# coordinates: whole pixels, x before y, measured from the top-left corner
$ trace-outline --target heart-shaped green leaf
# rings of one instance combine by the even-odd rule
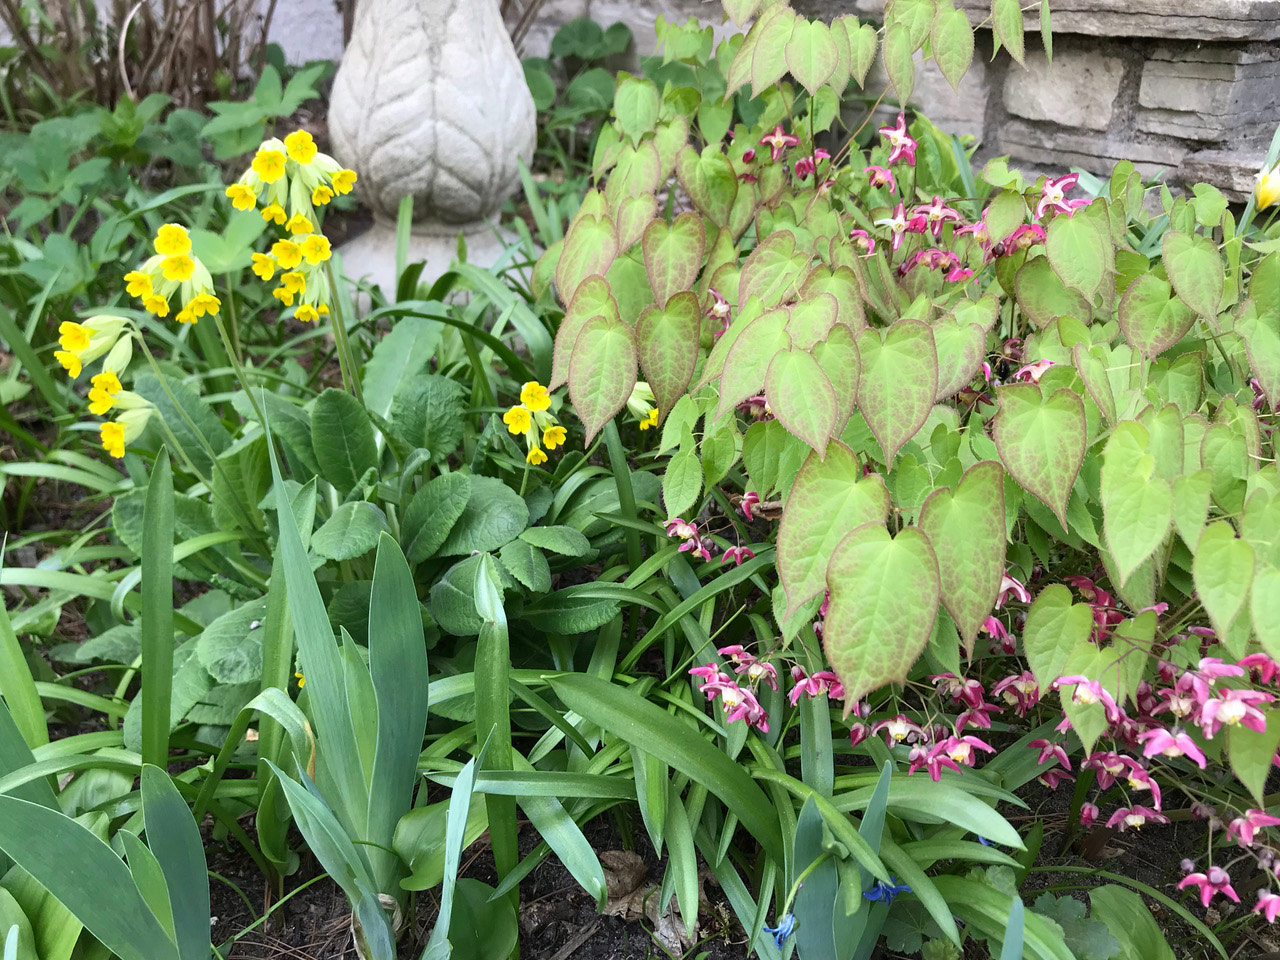
[[[1178,342],[1187,332],[1196,319],[1193,311],[1179,299],[1173,298],[1171,284],[1154,274],[1148,273],[1138,277],[1128,285],[1119,302],[1117,318],[1122,333],[1128,343],[1148,358],[1153,358]]]
[[[698,356],[701,311],[695,294],[690,291],[682,291],[671,297],[663,310],[655,306],[647,307],[641,314],[636,327],[640,367],[655,396],[660,419],[664,420],[674,405],[685,392],[693,376]]]
[[[940,576],[942,603],[954,621],[964,643],[966,655],[971,654],[978,631],[996,601],[1004,573],[1006,546],[1003,484],[1004,470],[998,461],[981,461],[966,471],[955,491],[942,486],[927,497],[921,510],[918,525],[927,535],[937,558]]]
[[[634,243],[641,239],[645,229],[654,218],[657,212],[657,198],[652,194],[627,197],[616,206],[616,222],[619,251],[625,251],[631,248]]]
[[[824,626],[823,645],[829,662],[845,687],[845,715],[851,711],[858,700],[889,683],[901,683],[926,646],[936,621],[941,591],[937,559],[925,533],[911,526],[892,537],[882,523],[872,522],[850,532],[836,547],[827,569],[827,584],[832,596]]]
[[[769,364],[765,381],[765,394],[776,417],[791,434],[806,442],[822,459],[835,427],[838,414],[836,392],[823,369],[810,353],[802,350],[792,349],[777,353]]]
[[[1163,543],[1169,532],[1173,516],[1173,494],[1169,484],[1164,478],[1155,474],[1155,459],[1148,453],[1149,437],[1147,429],[1137,422],[1124,421],[1114,429],[1105,447],[1101,472],[1101,493],[1106,541],[1116,565],[1120,585]]]
[[[1023,63],[1024,53],[1024,28],[1022,11],[1019,0],[992,0],[992,11],[991,18],[995,33],[999,41],[1019,64]]]
[[[1115,424],[1118,417],[1116,401],[1108,374],[1108,362],[1110,358],[1110,350],[1105,344],[1089,345],[1077,343],[1072,347],[1071,354],[1074,365],[1084,385],[1088,397],[1094,401],[1103,417],[1109,425]]]
[[[619,128],[637,145],[644,134],[652,132],[658,119],[661,98],[657,87],[653,81],[623,74],[619,76],[615,90],[614,111]]]
[[[738,293],[739,303],[744,303],[752,296],[758,297],[765,309],[795,297],[809,259],[803,254],[797,253],[795,236],[790,230],[776,230],[756,246],[742,267]]]
[[[1280,312],[1260,311],[1255,304],[1248,304],[1241,312],[1236,329],[1244,341],[1249,359],[1251,372],[1258,382],[1273,411],[1280,409]]]
[[[607,215],[580,215],[570,227],[556,269],[555,277],[558,294],[563,305],[570,304],[579,286],[588,276],[605,274],[618,251],[617,234],[613,223]]]
[[[932,328],[938,364],[938,384],[935,402],[947,399],[969,384],[979,369],[984,358],[986,339],[986,332],[980,324],[965,322],[949,315],[933,323]]]
[[[787,68],[785,55],[787,46],[798,19],[795,13],[788,5],[779,3],[771,6],[756,24],[759,28],[758,39],[753,50],[750,74],[753,98],[759,97],[785,74]]]
[[[626,403],[636,383],[637,353],[635,334],[627,324],[615,317],[598,316],[588,320],[583,326],[574,345],[570,359],[568,381],[570,399],[585,428],[585,442],[588,446],[599,431]]]
[[[818,88],[827,82],[835,71],[838,60],[837,46],[827,25],[820,21],[812,21],[797,17],[785,50],[785,60],[789,71],[812,97]]]
[[[974,39],[972,26],[967,15],[963,10],[951,9],[940,9],[932,23],[931,46],[939,71],[958,94],[960,82],[972,62],[974,51]],[[995,238],[1002,239],[1009,234],[1010,230],[1003,233],[992,233]]]
[[[857,279],[852,269],[847,266],[838,267],[834,271],[823,265],[814,269],[805,280],[800,292],[801,300],[808,300],[821,293],[831,294],[837,301],[836,322],[845,324],[855,333],[865,325],[865,317]]]
[[[886,72],[894,89],[896,101],[904,105],[909,101],[914,88],[915,78],[915,63],[914,56],[915,48],[905,27],[895,24],[886,29],[883,43],[882,58]]]
[[[835,391],[837,403],[837,417],[833,435],[841,435],[855,408],[861,367],[854,334],[850,328],[838,322],[829,332],[826,339],[816,344],[811,351],[827,376]]]
[[[786,501],[777,539],[777,568],[788,599],[785,619],[824,589],[827,564],[836,545],[855,528],[871,522],[883,523],[888,514],[891,499],[882,479],[877,473],[865,477],[854,453],[838,440],[828,445],[825,461],[812,453],[804,461]]]
[[[728,223],[739,188],[737,176],[729,160],[721,153],[718,144],[710,144],[699,154],[691,147],[686,147],[679,153],[676,163],[676,171],[680,183],[698,210],[716,225],[723,226]]]
[[[617,210],[626,199],[653,194],[662,181],[661,160],[655,141],[647,140],[635,147],[624,143],[619,149],[615,166],[605,186],[605,195],[611,210]]]
[[[931,327],[917,320],[900,320],[884,331],[868,327],[858,334],[857,347],[861,362],[861,374],[858,389],[858,406],[881,447],[885,465],[891,467],[898,450],[925,424],[934,401],[939,377],[937,357]]]
[[[1196,547],[1192,570],[1196,591],[1218,637],[1225,637],[1246,603],[1254,577],[1255,565],[1255,553],[1251,544],[1237,538],[1234,529],[1228,521],[1220,520],[1205,528]]]
[[[1023,643],[1029,666],[1042,690],[1048,690],[1053,681],[1065,674],[1067,664],[1076,650],[1090,644],[1093,621],[1091,608],[1086,604],[1073,604],[1070,589],[1063,584],[1054,584],[1047,587],[1037,595],[1028,612],[1023,632]]]
[[[1243,784],[1248,788],[1260,807],[1269,805],[1264,799],[1265,785],[1272,768],[1272,762],[1280,743],[1280,714],[1264,707],[1264,732],[1258,733],[1240,724],[1229,727],[1227,734],[1228,752],[1232,770]]]
[[[1037,325],[1043,327],[1056,318],[1066,316],[1087,322],[1092,315],[1092,309],[1084,295],[1077,290],[1067,287],[1052,270],[1047,258],[1038,256],[1027,260],[1015,275],[1014,284],[1015,295],[1019,306]]]
[[[553,350],[552,376],[548,388],[553,390],[567,382],[569,374],[569,360],[578,336],[586,322],[597,315],[619,319],[618,305],[612,294],[609,284],[603,276],[593,275],[585,279],[580,283],[558,328]]]
[[[1225,288],[1225,268],[1221,257],[1213,242],[1203,237],[1170,231],[1165,234],[1162,244],[1162,255],[1165,269],[1178,296],[1196,315],[1215,321]]]
[[[869,70],[875,58],[879,36],[876,27],[869,23],[860,24],[855,16],[845,16],[833,22],[843,24],[847,31],[850,50],[850,63],[851,75],[860,88],[864,86]]]
[[[1073,484],[1083,462],[1087,441],[1087,431],[1083,400],[1068,388],[1060,388],[1045,398],[1038,384],[1019,383],[1001,387],[998,392],[999,409],[993,423],[993,435],[1001,461],[1014,480],[1050,508],[1065,528],[1067,524],[1066,507]]]
[[[1211,489],[1211,476],[1209,470],[1202,470],[1176,477],[1173,486],[1174,503],[1173,518],[1176,530],[1190,550],[1194,550],[1199,541],[1206,519],[1209,505]]]
[[[642,242],[645,267],[656,304],[662,308],[674,294],[691,289],[701,268],[705,244],[705,230],[701,218],[691,211],[680,215],[669,226],[665,221],[655,220],[644,230]]]
[[[1059,215],[1052,219],[1048,228],[1045,245],[1050,266],[1067,287],[1075,289],[1091,300],[1099,291],[1112,270],[1112,246],[1110,237],[1104,234],[1092,217],[1082,215],[1072,216]]]
[[[836,323],[838,314],[838,305],[834,296],[828,293],[819,293],[809,299],[803,299],[789,307],[789,318],[787,330],[794,346],[807,351],[820,341],[825,340],[832,326]]]
[[[727,353],[720,381],[719,399],[712,422],[719,421],[723,415],[745,399],[761,391],[769,365],[775,354],[791,346],[786,330],[787,313],[780,309],[768,312],[758,317],[742,330]]]

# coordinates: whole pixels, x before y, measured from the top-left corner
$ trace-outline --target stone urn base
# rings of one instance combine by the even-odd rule
[[[485,269],[497,264],[507,246],[518,238],[488,221],[476,221],[468,224],[452,225],[433,223],[415,223],[411,229],[405,263],[426,262],[419,283],[428,285],[447,272],[458,257],[459,235],[466,246],[466,262]],[[389,301],[395,299],[397,238],[396,223],[376,216],[372,228],[338,247],[343,275],[353,281],[364,280],[380,288]],[[367,298],[360,298],[360,302],[367,303]]]

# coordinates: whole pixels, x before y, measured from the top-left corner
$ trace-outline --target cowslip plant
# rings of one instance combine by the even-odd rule
[[[1075,754],[1127,786],[1103,820],[1123,830],[1162,820],[1161,776],[1193,798],[1208,789],[1245,848],[1272,828],[1261,786],[1277,750],[1269,667],[1280,648],[1274,625],[1280,519],[1272,416],[1280,385],[1280,257],[1270,224],[1253,221],[1272,202],[1269,172],[1239,219],[1214,188],[1198,184],[1187,198],[1159,189],[1160,217],[1143,212],[1148,187],[1127,161],[1106,182],[1067,172],[1030,183],[998,159],[974,182],[961,151],[904,110],[861,150],[855,139],[833,152],[819,144],[851,73],[858,80],[877,43],[900,100],[911,92],[911,53],[926,40],[948,80],[968,61],[950,3],[889,3],[883,33],[849,18],[811,24],[782,4],[725,4],[751,30],[710,53],[689,45],[688,63],[718,76],[730,94],[749,82],[758,105],[732,130],[711,123],[701,106],[722,93],[620,77],[613,118],[597,140],[594,189],[534,275],[562,304],[551,387],[565,384],[589,441],[611,422],[642,375],[657,397],[667,533],[711,575],[743,546],[762,557],[754,514],[766,503],[777,524],[771,632],[754,650],[721,647],[738,666],[694,665],[701,692],[764,737],[776,726],[768,696],[791,668],[799,696],[840,694],[855,745],[874,731],[932,779],[976,764],[995,716],[1062,709],[1058,735],[1029,737],[1034,769],[1056,787]],[[1017,58],[1022,53],[1021,14],[994,4],[996,36]],[[1188,886],[1226,891],[1198,868]],[[803,637],[818,614],[822,656]],[[1263,667],[1261,687],[1234,679]],[[1275,917],[1266,894],[1257,910]]]

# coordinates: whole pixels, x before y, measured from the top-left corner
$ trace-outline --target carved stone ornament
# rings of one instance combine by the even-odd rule
[[[358,191],[376,214],[373,228],[342,247],[344,272],[352,278],[368,277],[389,293],[394,280],[395,220],[402,197],[414,196],[414,221],[408,262],[427,259],[426,281],[448,270],[460,232],[467,242],[469,262],[487,265],[497,259],[503,247],[490,220],[518,185],[518,157],[529,163],[536,141],[535,108],[496,0],[359,0],[350,41],[333,84],[328,125],[335,157],[359,173]]]

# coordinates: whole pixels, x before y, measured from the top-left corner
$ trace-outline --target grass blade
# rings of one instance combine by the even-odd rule
[[[43,706],[36,690],[34,680],[4,605],[0,602],[0,694],[7,704],[14,723],[29,748],[33,749],[49,742]]]
[[[173,672],[174,635],[173,630],[173,577],[174,497],[172,471],[167,450],[162,446],[148,484],[143,513],[144,524],[141,563],[142,612],[140,618],[142,673],[142,754],[144,762],[165,768],[168,762]]]
[[[141,778],[142,810],[148,845],[162,869],[173,914],[176,938],[180,960],[207,960],[210,952],[209,922],[210,906],[208,875],[201,835],[189,809],[168,775],[163,769],[148,764],[143,766]]]
[[[1022,960],[1024,935],[1025,917],[1024,906],[1020,897],[1013,897],[1000,956],[1000,960]]]

